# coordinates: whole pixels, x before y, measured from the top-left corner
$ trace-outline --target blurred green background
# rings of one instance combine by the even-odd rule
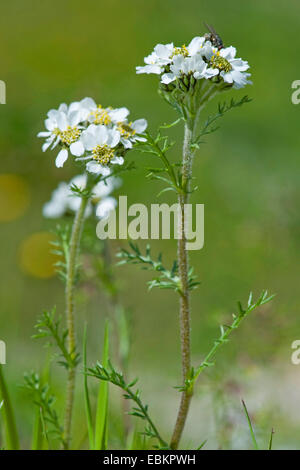
[[[32,421],[30,401],[18,387],[22,380],[23,371],[41,367],[46,353],[41,344],[30,340],[36,317],[43,309],[57,305],[58,312],[63,313],[63,285],[49,271],[48,247],[43,234],[53,229],[53,222],[42,218],[42,207],[59,181],[69,179],[77,173],[70,159],[62,170],[54,166],[55,152],[41,153],[41,142],[35,135],[42,129],[46,111],[89,95],[105,106],[127,106],[131,111],[131,118],[147,117],[150,130],[155,131],[158,125],[175,119],[173,112],[157,95],[157,77],[135,75],[135,68],[158,42],[188,43],[193,37],[204,32],[203,21],[214,25],[227,45],[236,45],[239,56],[249,61],[254,85],[242,91],[232,91],[223,99],[248,93],[254,101],[228,114],[222,122],[219,132],[209,137],[195,158],[194,171],[200,188],[193,196],[193,202],[205,203],[205,248],[198,252],[191,252],[191,260],[202,284],[192,297],[192,335],[194,364],[200,360],[218,334],[218,325],[229,320],[236,307],[236,300],[246,301],[250,289],[257,295],[265,288],[278,295],[273,302],[247,320],[218,358],[216,367],[200,379],[185,435],[184,444],[193,446],[208,438],[207,448],[251,446],[240,402],[241,396],[246,400],[262,443],[266,443],[271,426],[276,429],[275,448],[299,448],[300,414],[300,369],[290,363],[291,342],[300,338],[299,302],[299,108],[291,103],[291,83],[300,78],[300,70],[297,54],[300,6],[296,0],[287,2],[254,0],[250,2],[194,0],[138,1],[53,0],[49,2],[12,0],[1,4],[0,27],[0,77],[7,85],[7,105],[0,105],[0,237],[1,269],[0,296],[0,338],[7,343],[6,376],[18,410],[17,417],[24,447],[28,447]],[[135,267],[123,267],[116,270],[124,304],[132,310],[132,336],[131,375],[140,377],[141,387],[156,419],[161,421],[166,434],[171,431],[179,396],[173,387],[180,382],[177,299],[168,291],[147,291],[148,274]],[[106,306],[104,296],[94,289],[78,291],[77,324],[80,332],[85,319],[89,322],[89,360],[93,363],[100,355]],[[120,194],[128,194],[129,202],[156,203],[161,184],[145,180],[145,168],[152,160],[135,151],[129,155],[138,169],[125,175]],[[166,261],[171,263],[176,253],[176,243],[153,242],[153,252],[163,251]],[[179,159],[182,130],[179,126],[168,131],[179,144],[172,150],[174,159]],[[84,421],[81,391],[78,385],[75,425]],[[63,406],[63,387],[64,373],[54,368],[53,380],[61,390],[59,401]],[[206,112],[213,112],[217,104],[214,100]],[[163,195],[159,201],[172,201],[171,196]],[[111,249],[116,250],[120,243],[115,241]]]

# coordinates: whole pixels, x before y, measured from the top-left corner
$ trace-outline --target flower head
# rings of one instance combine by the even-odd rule
[[[192,39],[188,46],[175,47],[172,43],[166,45],[158,44],[152,53],[144,59],[146,66],[136,67],[137,74],[147,73],[151,73],[159,75],[165,91],[172,91],[176,85],[180,88],[180,82],[183,82],[188,89],[191,81],[205,80],[209,80],[221,85],[225,83],[228,86],[232,85],[236,88],[240,88],[251,82],[247,78],[251,75],[245,71],[249,68],[248,62],[236,58],[236,51],[235,47],[219,48],[214,47],[208,38],[199,36]],[[173,87],[167,87],[173,82]]]
[[[90,124],[88,128],[84,130],[81,136],[81,142],[85,151],[89,154],[83,159],[88,160],[87,165],[87,171],[93,173],[105,175],[105,176],[110,174],[110,164],[124,164],[124,158],[116,156],[115,149],[120,141],[120,134],[117,130],[109,128],[104,125],[100,125]]]
[[[132,122],[128,121],[129,110],[125,107],[117,108],[99,106],[92,98],[84,98],[83,100],[71,103],[68,107],[64,102],[57,110],[50,110],[45,121],[46,131],[38,133],[38,137],[47,138],[42,147],[42,151],[59,146],[60,150],[56,158],[56,166],[62,168],[70,153],[78,160],[85,161],[87,171],[98,174],[109,175],[111,171],[111,165],[116,164],[123,165],[125,152],[130,149],[136,141],[145,140],[142,135],[147,127],[147,122],[144,118]]]
[[[58,187],[53,192],[51,198],[43,207],[43,215],[47,218],[60,218],[68,212],[76,212],[80,206],[81,198],[77,193],[71,189],[75,187],[81,191],[86,188],[87,180],[87,173],[73,177],[69,183],[63,182],[59,183]],[[99,218],[106,217],[112,209],[116,207],[117,203],[116,199],[110,195],[113,191],[121,185],[121,179],[112,176],[103,181],[98,182],[93,189],[93,193],[91,199],[86,208],[85,213],[85,217],[89,217],[93,212]]]
[[[208,48],[206,51],[206,57],[210,65],[213,69],[218,71],[220,75],[223,79],[225,83],[232,84],[234,88],[241,88],[248,84],[252,84],[248,79],[251,74],[246,72],[249,68],[248,62],[236,57],[236,48],[232,46],[218,50],[215,48]]]

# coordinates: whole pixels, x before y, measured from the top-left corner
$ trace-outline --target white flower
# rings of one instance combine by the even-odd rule
[[[148,74],[152,73],[157,74],[161,74],[165,66],[171,63],[174,50],[173,42],[165,45],[161,44],[156,45],[153,52],[148,56],[144,58],[145,66],[139,66],[135,68],[138,75],[144,73]]]
[[[218,51],[216,48],[211,48],[207,51],[206,55],[212,67],[219,70],[220,75],[226,83],[233,84],[233,87],[237,89],[241,88],[248,84],[253,83],[247,79],[252,75],[249,73],[245,73],[249,68],[248,62],[236,57],[236,48],[232,46],[229,47],[225,48]]]
[[[198,53],[190,57],[185,57],[182,55],[176,55],[173,60],[173,63],[170,67],[171,72],[163,74],[161,78],[161,82],[165,84],[169,84],[177,78],[179,78],[184,75],[193,75],[197,79],[204,78],[208,79],[219,73],[219,71],[215,69],[209,68],[205,61],[203,60],[202,55]]]
[[[147,126],[147,122],[144,118],[132,122],[128,121],[129,110],[125,107],[115,108],[109,107],[105,108],[96,104],[92,98],[87,97],[80,101],[73,102],[69,105],[62,103],[57,110],[53,109],[48,112],[45,122],[46,131],[38,133],[38,137],[43,137],[47,139],[41,148],[45,151],[51,146],[52,150],[59,144],[61,148],[56,158],[56,167],[62,167],[67,159],[70,152],[78,160],[85,160],[87,164],[87,171],[108,176],[111,171],[109,167],[114,164],[123,165],[125,151],[132,148],[134,142],[146,140],[142,135]]]
[[[85,98],[78,102],[73,102],[69,107],[69,111],[77,111],[80,115],[80,121],[82,122],[87,120],[89,115],[90,115],[91,111],[97,107],[95,102],[92,98],[88,97]]]
[[[117,164],[122,165],[124,161],[123,157],[116,156],[114,148],[120,143],[120,133],[114,129],[110,129],[104,125],[99,125],[91,124],[87,129],[83,131],[80,139],[84,149],[90,154],[82,159],[89,160],[86,167],[87,171],[92,173],[101,174],[105,176],[110,174],[109,164]]]
[[[97,204],[96,211],[96,216],[100,218],[104,218],[108,217],[109,213],[116,208],[117,204],[117,200],[114,198],[110,196],[111,197],[106,197]]]
[[[49,218],[59,218],[63,216],[67,209],[67,198],[69,194],[69,187],[67,183],[61,182],[58,186],[52,193],[51,200],[45,204],[44,203],[43,209],[43,213],[44,217]]]
[[[62,167],[67,159],[68,157],[68,149],[73,155],[77,155],[82,146],[78,142],[81,132],[81,126],[78,125],[81,121],[81,112],[70,104],[70,107],[63,103],[57,110],[50,110],[47,115],[48,116],[45,122],[46,132],[40,132],[37,137],[46,137],[46,140],[41,149],[45,151],[51,146],[52,150],[60,143],[63,147],[58,154],[55,162],[57,167]]]
[[[223,48],[219,50],[211,45],[213,44],[204,37],[199,36],[192,39],[188,46],[174,47],[173,43],[165,45],[159,44],[155,47],[153,52],[143,60],[147,65],[140,67],[136,67],[137,73],[152,73],[161,75],[161,82],[166,85],[175,81],[177,78],[192,77],[197,80],[204,79],[208,80],[218,75],[222,78],[225,83],[233,84],[233,88],[240,88],[251,82],[247,78],[251,75],[245,72],[249,67],[248,62],[235,58],[236,50],[234,47]]]
[[[125,107],[113,109],[112,107],[104,108],[100,105],[96,105],[92,108],[90,110],[88,117],[89,122],[94,124],[110,126],[115,124],[126,119],[129,114],[129,110]]]
[[[85,189],[87,182],[87,174],[82,174],[74,177],[69,183],[61,182],[52,194],[51,200],[44,205],[43,210],[44,217],[49,218],[59,218],[69,211],[76,212],[81,204],[81,197],[70,189],[75,186],[81,190]],[[85,217],[89,217],[95,208],[95,215],[100,218],[105,217],[109,214],[110,211],[116,207],[117,203],[116,199],[110,196],[114,189],[120,186],[121,182],[120,178],[116,178],[112,176],[103,181],[99,181],[93,189],[93,192],[91,200],[87,206],[85,212]]]

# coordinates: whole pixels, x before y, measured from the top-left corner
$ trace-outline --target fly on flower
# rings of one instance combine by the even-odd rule
[[[209,31],[209,34],[205,34],[205,39],[210,41],[212,44],[214,46],[218,48],[218,50],[222,49],[224,47],[223,42],[220,36],[218,35],[213,27],[208,25],[205,22],[204,24]]]
[[[128,121],[129,111],[126,107],[117,108],[99,106],[92,98],[85,98],[80,101],[74,102],[69,105],[61,104],[57,110],[50,110],[45,121],[46,131],[38,133],[38,137],[47,138],[41,149],[45,152],[49,147],[53,149],[58,146],[60,148],[55,161],[57,167],[62,167],[70,154],[75,157],[75,160],[85,162],[87,172],[99,174],[106,176],[110,174],[112,164],[123,165],[125,153],[137,142],[145,140],[143,134],[147,127],[147,122],[144,118],[133,121]]]

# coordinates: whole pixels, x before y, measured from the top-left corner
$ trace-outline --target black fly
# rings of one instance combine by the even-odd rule
[[[208,25],[205,22],[204,24],[210,33],[205,34],[205,39],[210,41],[212,44],[214,46],[218,48],[218,50],[222,49],[224,47],[223,42],[221,38],[216,32],[213,27]]]

